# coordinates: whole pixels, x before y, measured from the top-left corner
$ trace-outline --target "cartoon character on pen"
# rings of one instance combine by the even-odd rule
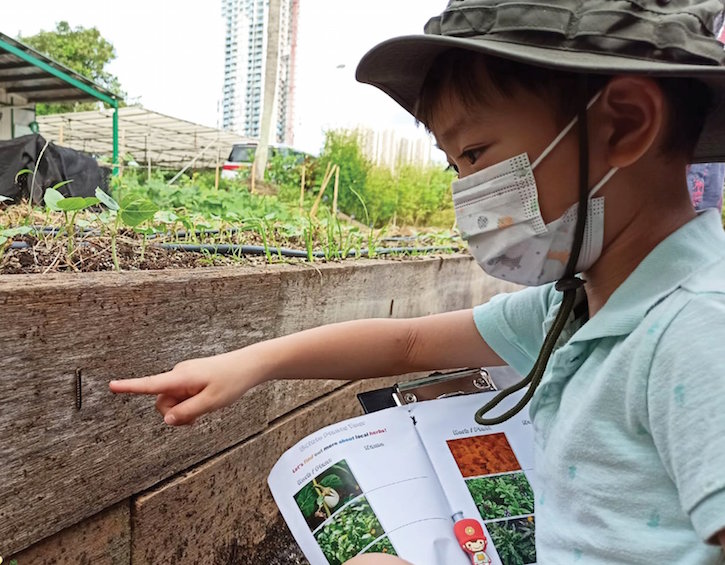
[[[465,519],[457,522],[454,527],[455,535],[461,546],[464,551],[470,555],[473,565],[488,564],[492,563],[490,557],[486,554],[487,540],[482,527],[478,521],[473,519]]]

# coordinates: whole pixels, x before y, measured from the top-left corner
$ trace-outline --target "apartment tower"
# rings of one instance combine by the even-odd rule
[[[248,137],[259,138],[262,113],[267,47],[267,25],[269,13],[269,0],[222,0],[222,14],[225,21],[225,65],[222,110],[222,128]],[[274,125],[270,141],[290,145],[294,144],[293,133],[296,49],[299,11],[299,0],[280,0],[280,31],[277,43],[279,50],[278,76],[273,78],[276,82],[275,106],[273,111]]]

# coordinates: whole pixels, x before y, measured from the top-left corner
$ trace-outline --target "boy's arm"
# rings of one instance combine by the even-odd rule
[[[232,403],[253,386],[275,379],[307,378],[320,379],[358,379],[409,373],[419,371],[504,364],[482,339],[474,323],[471,309],[408,320],[372,319],[328,325],[260,343],[217,356],[186,361],[178,364],[171,371],[154,376],[110,382],[112,392],[157,395],[156,407],[170,425],[191,424],[199,416]]]

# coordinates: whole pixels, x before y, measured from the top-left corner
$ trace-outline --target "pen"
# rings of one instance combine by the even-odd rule
[[[452,517],[454,524],[454,534],[464,552],[468,554],[473,565],[481,565],[490,564],[491,560],[485,551],[488,542],[482,526],[478,520],[467,518],[463,519],[463,512],[457,512]]]

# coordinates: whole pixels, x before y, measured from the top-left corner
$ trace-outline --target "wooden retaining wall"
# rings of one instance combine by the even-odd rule
[[[18,565],[42,563],[245,563],[247,549],[268,542],[278,524],[277,510],[266,486],[266,476],[279,455],[295,441],[324,425],[361,413],[354,394],[395,380],[361,383],[338,381],[280,381],[256,387],[233,406],[199,420],[193,428],[174,429],[164,425],[149,398],[111,395],[108,380],[162,372],[183,359],[210,355],[326,323],[369,317],[410,317],[470,307],[512,287],[485,276],[468,256],[402,261],[367,261],[311,267],[282,265],[265,268],[230,268],[155,272],[0,277],[0,345],[0,556],[17,558]],[[82,404],[77,406],[76,375],[80,374]]]

